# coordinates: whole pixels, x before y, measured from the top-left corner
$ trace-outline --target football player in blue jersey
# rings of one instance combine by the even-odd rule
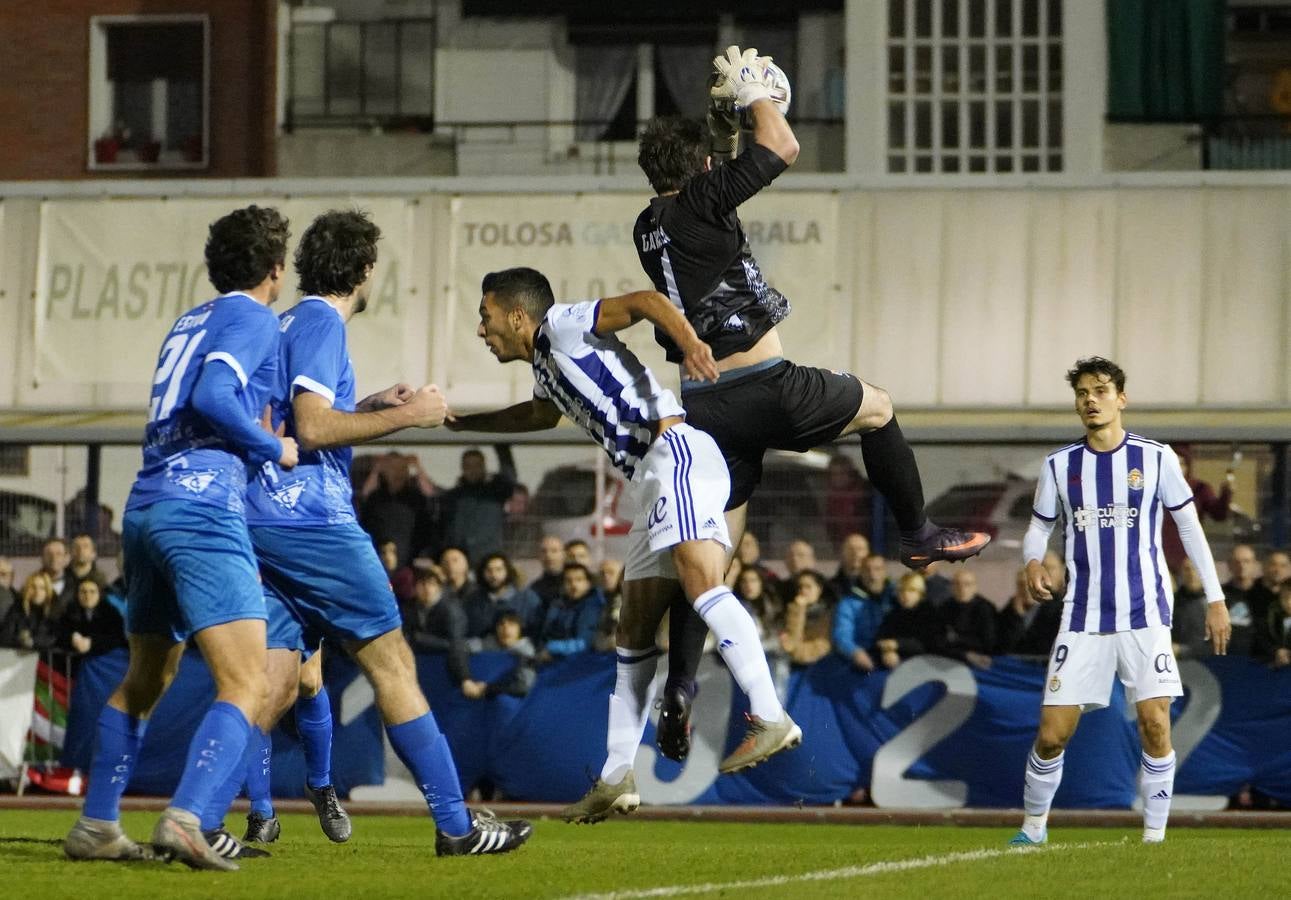
[[[343,645],[371,682],[390,743],[416,780],[437,826],[436,851],[440,856],[506,852],[522,845],[532,831],[527,821],[500,822],[488,812],[467,810],[449,748],[417,682],[414,658],[401,630],[401,615],[385,570],[353,510],[350,479],[351,446],[410,427],[433,428],[444,422],[447,403],[437,387],[397,385],[355,404],[355,375],[347,348],[345,323],[367,306],[380,231],[362,212],[333,210],[317,218],[303,234],[294,258],[303,299],[280,316],[281,346],[271,406],[272,427],[300,440],[301,463],[290,471],[268,461],[253,478],[247,497],[251,536],[269,600],[270,700],[258,725],[265,733],[293,700],[298,686],[299,653],[323,635]],[[306,787],[328,829],[328,808],[336,793],[311,779]]]
[[[275,209],[252,206],[231,212],[211,225],[205,251],[208,275],[220,295],[181,316],[170,329],[156,362],[141,467],[128,500],[122,528],[130,657],[128,672],[101,712],[83,814],[64,841],[65,853],[72,859],[139,859],[145,852],[120,830],[118,801],[128,785],[149,716],[174,675],[187,637],[197,644],[213,675],[217,695],[193,738],[176,793],[152,833],[153,851],[197,868],[236,870],[237,865],[213,852],[200,832],[200,815],[232,772],[241,768],[250,725],[258,720],[266,690],[266,610],[246,523],[244,501],[247,467],[270,463],[289,472],[298,459],[295,438],[270,435],[258,423],[277,374],[279,323],[268,307],[278,298],[284,269],[289,224]]]

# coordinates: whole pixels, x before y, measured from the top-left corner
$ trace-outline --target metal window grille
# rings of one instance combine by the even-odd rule
[[[895,173],[974,173],[1049,172],[1062,171],[1062,0],[888,0],[887,172]]]

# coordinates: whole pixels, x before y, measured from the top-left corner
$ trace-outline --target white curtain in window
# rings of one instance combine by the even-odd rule
[[[606,132],[609,122],[615,118],[636,75],[636,47],[632,45],[616,45],[600,46],[578,45],[576,53],[576,82],[575,115],[577,122],[577,139],[584,141],[597,140]]]
[[[656,77],[661,79],[682,115],[692,118],[703,118],[707,100],[706,83],[715,53],[709,45],[664,45],[657,47],[657,67]]]

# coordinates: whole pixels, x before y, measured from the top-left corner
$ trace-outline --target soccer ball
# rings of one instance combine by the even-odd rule
[[[789,111],[791,102],[791,87],[789,79],[781,68],[772,62],[770,58],[765,58],[765,72],[772,76],[772,99],[782,115],[787,115]]]

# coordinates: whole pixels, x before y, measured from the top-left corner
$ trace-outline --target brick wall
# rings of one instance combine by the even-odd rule
[[[88,171],[89,21],[92,15],[204,13],[210,17],[210,167],[200,172],[158,171],[159,177],[245,177],[274,175],[274,97],[276,78],[276,5],[270,0],[44,0],[38,3],[0,2],[0,180],[20,180],[148,177],[148,172],[108,173]]]

